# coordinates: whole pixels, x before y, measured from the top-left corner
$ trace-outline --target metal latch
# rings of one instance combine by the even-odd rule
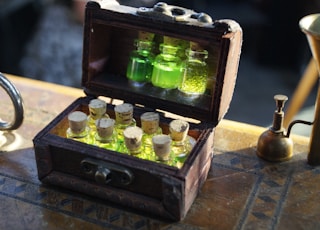
[[[102,184],[107,184],[111,183],[117,185],[128,185],[132,183],[134,177],[131,171],[124,167],[114,164],[102,161],[89,158],[85,158],[85,159],[81,161],[81,169],[85,176],[95,180],[97,183]]]
[[[212,23],[212,19],[208,14],[202,13],[198,13],[192,10],[186,8],[170,5],[166,3],[162,2],[158,2],[151,8],[141,7],[137,9],[137,14],[144,16],[161,19],[162,20],[167,21],[184,22],[186,23],[195,20],[199,23],[207,24],[211,24]]]

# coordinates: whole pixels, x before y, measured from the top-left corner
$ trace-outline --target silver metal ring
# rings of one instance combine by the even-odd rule
[[[23,121],[24,117],[24,114],[23,101],[19,91],[17,89],[1,72],[0,74],[0,83],[1,87],[5,90],[10,97],[14,107],[14,117],[12,121],[10,122],[5,122],[7,121],[1,122],[0,120],[0,130],[13,130],[18,129],[21,125]]]

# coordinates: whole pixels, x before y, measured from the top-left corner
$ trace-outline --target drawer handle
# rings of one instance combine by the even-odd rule
[[[95,180],[97,183],[102,184],[108,184],[110,183],[118,185],[127,185],[131,184],[134,178],[134,177],[130,170],[124,167],[114,164],[102,161],[89,158],[86,158],[81,161],[81,169],[85,176]]]
[[[109,183],[111,180],[110,174],[110,170],[106,168],[102,167],[98,167],[97,171],[95,173],[95,178],[96,182],[97,182],[101,184]]]

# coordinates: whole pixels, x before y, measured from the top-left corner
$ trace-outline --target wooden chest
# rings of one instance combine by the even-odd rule
[[[242,40],[242,30],[234,20],[213,20],[207,15],[182,8],[161,3],[152,8],[136,8],[107,3],[108,1],[93,1],[87,4],[85,14],[83,53],[83,66],[82,85],[87,96],[76,100],[40,132],[36,136],[33,141],[35,150],[38,175],[41,182],[59,186],[99,198],[132,209],[148,214],[173,220],[180,220],[184,218],[207,177],[213,154],[214,130],[227,111],[233,94],[238,69]],[[126,154],[67,138],[68,116],[72,111],[81,111],[89,115],[88,103],[95,98],[107,101],[107,113],[111,119],[115,119],[114,107],[123,102],[134,105],[133,117],[137,127],[141,126],[140,116],[146,112],[155,112],[160,114],[160,126],[163,133],[169,135],[169,123],[175,119],[186,120],[190,125],[188,136],[194,141],[192,150],[179,166]],[[207,50],[208,54],[206,61],[208,78],[205,92],[197,96],[181,93],[179,89],[166,89],[154,85],[149,82],[136,86],[126,77],[129,58],[134,48],[134,41],[143,37],[152,40],[156,47],[168,40],[182,47],[181,43],[194,45]]]

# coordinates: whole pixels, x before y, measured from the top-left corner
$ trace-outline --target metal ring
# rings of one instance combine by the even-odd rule
[[[0,130],[13,130],[18,129],[21,125],[23,121],[24,117],[24,114],[23,101],[19,91],[17,89],[1,72],[0,74],[0,83],[1,87],[5,90],[10,97],[14,107],[14,117],[13,121],[9,122],[1,122],[0,120]]]

